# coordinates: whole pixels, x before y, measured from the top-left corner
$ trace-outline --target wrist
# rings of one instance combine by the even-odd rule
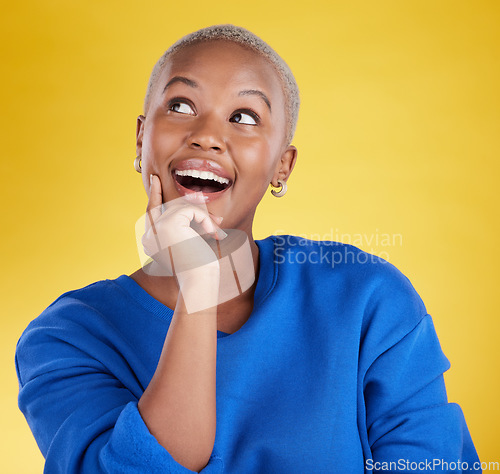
[[[218,305],[220,281],[220,270],[218,262],[212,262],[201,267],[176,274],[177,281],[179,286],[179,294],[183,300],[188,313],[198,312]]]

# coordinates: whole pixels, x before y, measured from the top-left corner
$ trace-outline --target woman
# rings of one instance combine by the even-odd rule
[[[149,197],[143,245],[151,259],[132,275],[103,281],[63,294],[29,325],[17,345],[16,364],[20,386],[19,404],[46,459],[46,472],[227,472],[231,473],[318,472],[359,473],[374,469],[414,472],[431,462],[435,470],[459,472],[448,463],[459,463],[464,472],[478,460],[459,406],[447,403],[443,374],[450,366],[440,348],[430,315],[406,277],[390,264],[349,245],[277,235],[255,242],[252,236],[253,215],[269,184],[281,190],[273,194],[282,196],[296,160],[298,150],[292,145],[299,105],[298,89],[290,69],[268,45],[244,28],[218,24],[186,36],[171,47],[155,66],[148,86],[143,115],[138,117],[136,170],[140,172]]]

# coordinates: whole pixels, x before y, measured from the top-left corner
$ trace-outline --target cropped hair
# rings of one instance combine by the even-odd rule
[[[294,75],[284,60],[263,40],[245,28],[229,24],[221,24],[207,27],[186,35],[173,44],[160,58],[155,65],[150,77],[144,102],[144,113],[146,114],[151,96],[157,81],[169,57],[189,45],[197,43],[218,40],[230,41],[247,47],[266,59],[274,68],[281,82],[285,100],[286,131],[284,135],[288,146],[291,142],[296,128],[300,103],[299,90]]]

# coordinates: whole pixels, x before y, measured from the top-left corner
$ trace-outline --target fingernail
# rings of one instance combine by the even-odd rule
[[[191,192],[193,193],[185,194],[184,197],[185,198],[191,201],[198,202],[205,202],[208,200],[208,196],[205,195],[201,192]]]
[[[221,240],[227,237],[227,233],[225,233],[222,229],[218,228],[216,232],[218,239]]]
[[[150,191],[152,187],[153,176],[154,175],[150,174]]]

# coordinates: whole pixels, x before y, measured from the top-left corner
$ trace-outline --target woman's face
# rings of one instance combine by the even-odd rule
[[[145,116],[139,116],[137,127],[137,154],[142,157],[143,186],[149,191],[149,174],[160,176],[164,203],[194,191],[201,191],[208,197],[207,208],[215,215],[224,217],[222,226],[226,228],[238,228],[250,233],[255,210],[271,182],[276,186],[278,178],[287,179],[294,166],[297,150],[285,143],[285,101],[279,79],[273,67],[256,53],[236,44],[220,41],[188,46],[170,58],[156,84]]]

